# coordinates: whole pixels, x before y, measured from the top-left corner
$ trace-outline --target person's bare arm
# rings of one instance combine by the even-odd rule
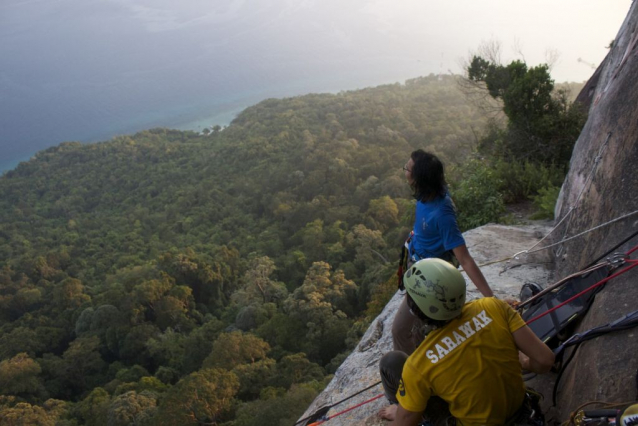
[[[464,244],[457,247],[452,250],[463,269],[474,284],[484,297],[492,297],[494,295],[485,278],[468,250],[466,245]]]
[[[413,412],[406,410],[398,404],[395,420],[389,425],[394,426],[417,426],[422,418],[422,413],[418,412]]]
[[[524,326],[513,333],[512,334],[518,349],[522,352],[523,356],[519,355],[519,359],[523,369],[537,373],[545,373],[549,371],[553,365],[555,358],[554,354],[548,346],[540,340],[528,326]]]

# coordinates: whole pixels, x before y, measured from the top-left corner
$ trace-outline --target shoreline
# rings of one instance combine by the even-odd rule
[[[233,108],[204,115],[200,115],[202,118],[186,121],[181,121],[182,125],[177,123],[173,120],[166,120],[173,123],[164,125],[160,124],[149,126],[135,130],[123,130],[119,132],[112,133],[108,136],[101,138],[93,138],[89,140],[80,140],[81,143],[88,144],[107,141],[119,135],[128,135],[154,128],[163,127],[183,131],[193,131],[200,132],[206,127],[210,128],[216,124],[226,128],[247,106],[234,106]],[[68,141],[63,141],[50,145],[37,150],[29,154],[20,155],[20,157],[0,162],[0,178],[6,173],[16,168],[20,163],[29,161],[39,152]]]

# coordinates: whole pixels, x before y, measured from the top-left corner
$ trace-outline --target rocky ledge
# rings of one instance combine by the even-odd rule
[[[508,259],[515,254],[529,249],[541,241],[540,248],[544,242],[540,240],[551,230],[551,224],[544,222],[538,222],[523,226],[486,225],[464,233],[469,249],[498,298],[516,297],[525,282],[534,282],[544,287],[550,279],[551,254],[541,250],[531,255],[520,254],[517,258]],[[392,348],[391,327],[394,316],[404,294],[397,292],[389,302],[381,313],[372,323],[356,348],[338,369],[330,383],[308,408],[301,419],[312,415],[322,408],[332,405],[353,394],[379,382],[378,363],[380,358]],[[376,412],[387,403],[384,396],[329,420],[329,426],[380,425],[384,423],[376,417]],[[380,384],[330,409],[326,415],[331,416],[377,396],[383,392]],[[468,280],[468,301],[481,296],[473,284]]]

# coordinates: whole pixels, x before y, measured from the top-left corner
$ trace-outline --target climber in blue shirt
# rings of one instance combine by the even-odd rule
[[[418,201],[416,207],[416,214],[413,232],[410,239],[408,248],[410,261],[414,262],[426,258],[443,258],[448,261],[453,257],[452,250],[460,246],[465,245],[465,241],[457,225],[455,209],[449,194],[445,193],[444,197],[440,196],[431,201],[425,202]]]
[[[464,239],[457,224],[455,207],[447,191],[443,163],[434,155],[421,150],[413,151],[403,169],[406,178],[412,189],[416,201],[416,216],[413,231],[407,243],[410,264],[424,258],[440,258],[462,268],[484,297],[493,297],[492,291],[468,250]],[[393,323],[392,330],[394,349],[402,351],[409,355],[416,349],[423,337],[415,330],[419,325],[417,319],[411,314],[405,298],[398,310]]]

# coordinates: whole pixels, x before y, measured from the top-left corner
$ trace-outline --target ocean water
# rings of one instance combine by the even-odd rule
[[[184,97],[179,93],[172,94],[170,99],[163,100],[145,99],[129,99],[125,96],[121,99],[112,99],[112,93],[96,91],[88,98],[75,101],[61,97],[49,100],[36,96],[21,99],[27,110],[13,121],[6,115],[1,118],[3,131],[0,136],[0,173],[13,169],[22,161],[27,161],[38,151],[66,141],[94,142],[106,140],[118,135],[129,134],[142,130],[157,127],[165,127],[187,130],[201,131],[214,125],[227,126],[243,109],[267,98],[295,96],[313,92],[332,93],[397,81],[391,79],[371,78],[367,84],[362,84],[362,78],[329,80],[319,76],[311,82],[302,79],[298,81],[292,79],[268,85],[267,89],[256,87],[252,91],[242,90],[230,95],[215,94]],[[5,114],[4,108],[0,105],[0,113]]]
[[[65,141],[94,142],[154,127],[200,130],[207,126],[228,124],[239,111],[268,97],[285,97],[314,92],[334,92],[396,82],[432,73],[462,73],[461,60],[483,40],[499,37],[506,45],[519,41],[530,64],[542,62],[547,48],[555,48],[564,54],[554,70],[557,81],[584,81],[592,71],[575,60],[579,56],[593,63],[602,59],[628,8],[626,4],[602,2],[581,7],[581,0],[566,0],[559,5],[549,0],[481,0],[469,3],[440,0],[347,0],[233,0],[213,2],[209,0],[0,0],[0,173],[31,157],[35,152]],[[573,27],[564,32],[566,16]],[[545,14],[549,4],[556,13]]]
[[[390,56],[384,51],[362,51],[355,56],[345,44],[348,38],[335,29],[307,26],[307,11],[282,1],[282,9],[272,9],[272,1],[258,0],[250,5],[242,1],[230,1],[227,6],[212,7],[209,2],[194,0],[186,6],[172,6],[168,1],[122,0],[3,0],[0,4],[0,118],[0,172],[11,169],[38,151],[65,141],[95,142],[153,127],[167,127],[200,131],[215,124],[226,125],[244,108],[270,97],[292,96],[312,92],[332,92],[403,80],[422,74],[415,60]],[[280,15],[286,10],[298,19]]]

